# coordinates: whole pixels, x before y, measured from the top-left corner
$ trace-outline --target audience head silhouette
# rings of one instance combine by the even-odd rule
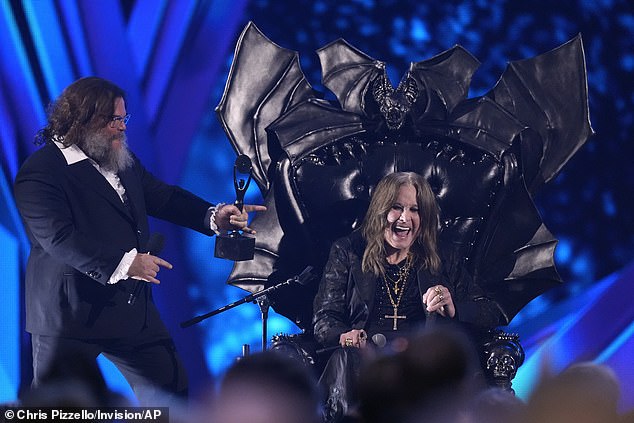
[[[222,380],[218,394],[212,406],[209,422],[238,423],[294,423],[298,422],[315,423],[319,422],[319,397],[316,380],[305,366],[290,357],[271,351],[244,356],[229,369]]]

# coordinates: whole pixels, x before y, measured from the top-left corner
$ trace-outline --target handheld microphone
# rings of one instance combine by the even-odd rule
[[[165,242],[165,238],[163,234],[158,233],[151,234],[147,244],[147,252],[142,254],[158,255],[163,250]],[[134,287],[133,292],[129,294],[128,303],[130,305],[134,305],[137,299],[140,294],[143,287],[146,282],[137,280]]]
[[[372,343],[379,348],[384,348],[387,342],[386,336],[381,333],[377,333],[371,337]]]

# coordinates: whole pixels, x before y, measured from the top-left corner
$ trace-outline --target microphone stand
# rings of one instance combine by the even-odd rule
[[[253,302],[258,304],[261,310],[262,326],[262,351],[265,351],[267,347],[267,328],[268,310],[271,304],[266,295],[284,286],[296,283],[305,284],[313,267],[308,266],[299,274],[282,282],[262,290],[248,295],[239,300],[202,315],[197,316],[189,320],[180,323],[180,328],[185,328],[198,323],[208,318],[216,315],[242,304],[249,302]]]
[[[261,295],[263,296],[258,297],[256,301],[259,307],[261,312],[262,328],[262,351],[265,351],[267,348],[268,339],[267,332],[267,325],[268,313],[270,302],[266,295]]]

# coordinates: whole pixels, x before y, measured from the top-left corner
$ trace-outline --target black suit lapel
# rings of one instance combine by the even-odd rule
[[[133,222],[133,218],[130,212],[123,203],[117,193],[101,173],[86,159],[68,166],[69,174],[80,183],[104,198],[117,210]]]
[[[141,208],[141,204],[144,200],[144,197],[141,185],[139,184],[132,168],[129,168],[119,173],[119,178],[126,192],[126,195],[129,206],[135,221],[139,221],[139,212]]]

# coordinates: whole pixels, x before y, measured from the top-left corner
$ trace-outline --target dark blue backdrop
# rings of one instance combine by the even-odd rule
[[[387,62],[391,79],[396,83],[412,61],[423,60],[460,43],[482,62],[472,84],[472,97],[492,88],[508,61],[530,57],[556,47],[581,32],[586,50],[591,118],[596,134],[536,199],[546,224],[560,241],[555,255],[565,284],[535,300],[512,323],[510,330],[520,333],[529,358],[514,382],[519,395],[527,395],[542,362],[548,359],[557,370],[576,360],[597,360],[617,368],[624,385],[634,383],[634,370],[626,357],[634,355],[634,309],[627,304],[634,271],[627,267],[634,256],[634,223],[628,205],[634,183],[632,130],[634,114],[634,9],[627,0],[530,1],[490,0],[427,2],[418,0],[294,1],[256,0],[144,0],[128,1],[0,0],[0,132],[2,171],[0,175],[0,278],[4,284],[0,317],[0,402],[15,399],[21,383],[30,382],[29,340],[23,329],[20,282],[28,247],[11,194],[11,185],[20,163],[33,150],[32,137],[45,121],[45,105],[78,77],[93,74],[113,80],[129,93],[128,108],[133,116],[129,126],[129,142],[150,170],[167,181],[180,184],[211,201],[232,200],[231,169],[235,156],[212,111],[221,96],[236,38],[247,21],[253,20],[266,35],[281,46],[299,51],[303,70],[313,87],[321,89],[316,49],[341,36],[367,54]],[[186,361],[195,392],[209,385],[240,352],[242,343],[259,349],[260,331],[259,308],[249,303],[186,330],[180,329],[177,323],[246,295],[240,289],[224,286],[232,263],[213,258],[213,239],[154,221],[153,229],[167,234],[166,258],[176,265],[155,291],[167,322]],[[270,332],[296,332],[291,322],[274,314],[269,319]],[[112,386],[129,393],[124,381],[105,363],[104,368]],[[634,406],[634,394],[624,397],[624,406]],[[249,190],[248,201],[259,201],[257,190]]]

